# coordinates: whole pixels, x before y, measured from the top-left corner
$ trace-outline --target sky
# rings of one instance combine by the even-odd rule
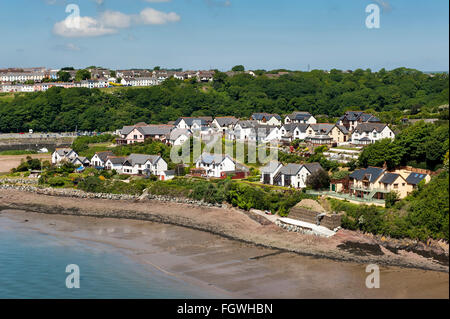
[[[418,1],[413,0],[199,0],[0,0],[0,27],[2,34],[0,45],[0,68],[11,67],[38,67],[58,68],[69,66],[79,68],[95,65],[113,69],[162,67],[167,68],[230,70],[234,65],[242,64],[248,69],[262,69],[269,70],[283,68],[294,70],[323,69],[328,70],[334,68],[345,70],[359,68],[377,70],[384,68],[389,70],[399,67],[415,68],[424,71],[449,71],[449,0]],[[373,12],[366,13],[366,7],[373,3],[380,9],[379,28],[367,28],[366,21]]]

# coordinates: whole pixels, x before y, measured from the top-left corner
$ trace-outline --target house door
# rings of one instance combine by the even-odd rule
[[[165,176],[163,175],[161,175],[161,181],[164,181]]]
[[[336,190],[336,185],[334,184],[332,184],[332,191],[335,192]]]

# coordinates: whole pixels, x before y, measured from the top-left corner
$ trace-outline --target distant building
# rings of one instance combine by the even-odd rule
[[[387,138],[391,139],[395,139],[395,133],[391,130],[387,124],[377,123],[360,123],[354,130],[351,136],[351,140],[352,144],[359,145],[366,145],[374,143],[379,140]]]
[[[380,119],[370,114],[365,113],[361,111],[348,111],[339,119],[337,124],[346,127],[347,130],[352,131],[361,123],[380,123]]]
[[[52,154],[52,164],[58,164],[63,161],[67,161],[70,162],[74,159],[78,157],[78,155],[73,149],[69,148],[57,148]]]
[[[317,123],[317,120],[308,112],[298,112],[298,111],[290,114],[285,117],[285,119],[284,123],[287,124],[294,123],[313,124]]]
[[[216,154],[203,153],[196,161],[196,169],[205,169],[206,176],[210,177],[221,178],[223,172],[236,171],[236,164],[234,160],[228,155]]]

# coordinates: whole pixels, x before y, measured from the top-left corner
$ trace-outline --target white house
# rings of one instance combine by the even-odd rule
[[[385,139],[385,138],[394,139],[396,134],[391,130],[387,124],[377,123],[361,123],[357,125],[352,134],[351,137],[352,144],[363,145],[371,144],[378,140]]]
[[[213,177],[220,178],[222,172],[236,171],[236,164],[234,160],[228,155],[216,154],[203,153],[196,161],[196,168],[201,168],[205,169],[207,177]]]
[[[200,128],[204,127],[208,126],[208,121],[207,117],[200,117],[196,118],[192,117],[182,117],[178,119],[177,120],[174,124],[176,128],[183,129],[188,129],[192,131],[202,129]]]
[[[79,156],[77,157],[76,157],[71,160],[72,164],[77,165],[75,166],[79,165],[85,167],[89,166],[90,164],[90,162],[88,158]]]
[[[256,129],[259,125],[257,121],[253,120],[248,120],[244,121],[240,121],[235,125],[234,130],[234,135],[236,140],[243,141],[256,141]]]
[[[105,164],[105,168],[108,170],[114,170],[118,172],[122,172],[123,164],[124,163],[126,159],[125,157],[121,157],[109,156],[106,161]]]
[[[227,129],[234,129],[234,127],[237,123],[240,120],[232,116],[228,116],[230,117],[216,117],[212,123],[212,126],[220,130],[221,130],[224,134]]]
[[[283,166],[282,164],[277,161],[272,161],[262,168],[261,169],[261,183],[273,185],[274,183],[274,178],[278,173]]]
[[[70,161],[71,162],[74,158],[78,157],[78,155],[75,151],[70,148],[57,148],[52,154],[52,164],[57,164],[64,160]]]
[[[288,141],[292,141],[296,139],[303,140],[306,138],[307,134],[307,130],[309,126],[309,124],[301,123],[291,123],[289,124],[284,124],[280,129],[280,134],[281,138]]]
[[[114,156],[114,154],[110,151],[105,151],[103,152],[98,152],[94,154],[90,161],[91,162],[91,166],[98,168],[104,168],[107,160],[109,156]]]
[[[290,163],[283,167],[279,170],[280,174],[274,179],[274,183],[281,186],[297,188],[306,188],[306,181],[308,176],[322,168],[319,163],[314,163],[298,164]]]
[[[167,171],[168,167],[167,163],[161,156],[157,155],[131,154],[123,161],[122,172],[123,174],[138,175],[150,174],[158,176],[162,175],[164,171]]]
[[[167,135],[166,139],[169,144],[174,146],[178,146],[182,145],[187,141],[189,140],[190,136],[192,136],[192,132],[188,129],[174,129],[168,134]]]
[[[355,129],[360,123],[380,123],[380,119],[370,114],[362,112],[363,111],[348,111],[342,116],[341,116],[337,123],[339,125],[345,126],[347,130],[351,131]]]
[[[318,122],[317,121],[314,116],[313,116],[308,112],[294,112],[292,113],[287,115],[284,122],[285,124],[296,123],[311,124],[315,124]]]

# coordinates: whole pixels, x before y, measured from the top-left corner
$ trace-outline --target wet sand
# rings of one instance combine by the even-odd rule
[[[343,262],[305,256],[280,250],[267,248],[228,239],[202,231],[177,226],[145,221],[120,219],[57,215],[51,215],[13,210],[3,210],[0,215],[0,226],[6,220],[22,227],[35,229],[54,236],[68,236],[86,241],[87,246],[92,241],[109,244],[122,250],[136,261],[195,284],[211,288],[235,298],[449,298],[449,280],[448,273],[405,268],[380,266],[380,289],[369,289],[364,285],[367,275],[365,271],[366,265],[362,263]]]

